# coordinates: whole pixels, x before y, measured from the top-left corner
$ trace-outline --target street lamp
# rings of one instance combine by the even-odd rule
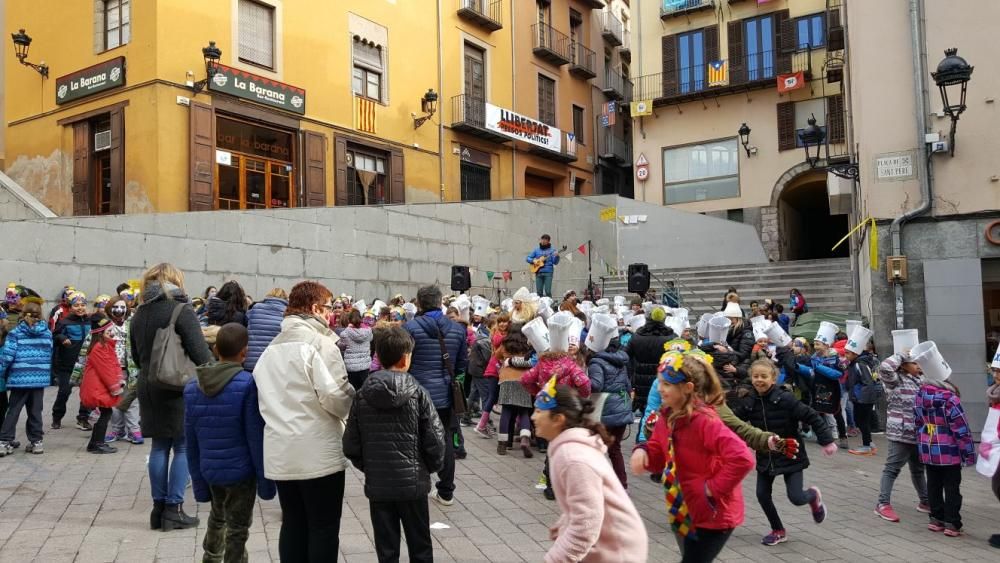
[[[196,94],[203,90],[218,71],[219,60],[221,59],[222,51],[216,45],[215,41],[210,41],[207,47],[202,48],[203,56],[205,63],[207,78],[203,80],[196,82],[192,85],[192,91]]]
[[[414,113],[414,128],[416,129],[423,125],[427,121],[436,113],[436,108],[438,99],[438,95],[431,87],[424,95],[421,100],[421,111],[427,115],[418,118]]]
[[[974,69],[965,59],[957,55],[957,48],[950,48],[945,50],[945,58],[938,64],[936,72],[931,73],[934,80],[940,91],[943,105],[943,111],[951,118],[950,151],[953,157],[955,149],[955,133],[959,117],[966,108],[966,100],[967,86]]]
[[[859,175],[859,165],[855,162],[850,162],[818,166],[820,159],[820,148],[825,144],[826,132],[817,125],[815,116],[813,113],[807,121],[807,126],[798,135],[806,154],[806,161],[812,169],[824,170],[839,177],[847,179],[857,179]]]
[[[21,64],[29,67],[35,70],[44,78],[48,78],[49,74],[49,67],[43,62],[40,64],[35,64],[27,61],[28,52],[32,41],[32,38],[26,34],[25,29],[21,28],[18,33],[11,34],[12,40],[15,46],[15,53],[16,57]]]
[[[751,150],[749,146],[749,138],[751,131],[750,127],[744,122],[741,126],[738,131],[739,138],[742,145],[746,152],[748,159],[751,155]]]

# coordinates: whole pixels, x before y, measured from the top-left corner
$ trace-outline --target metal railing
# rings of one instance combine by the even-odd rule
[[[567,62],[570,60],[570,38],[566,35],[558,31],[548,24],[537,23],[532,25],[532,33],[533,49],[537,51],[542,51],[550,59],[554,59]]]
[[[452,124],[463,124],[480,128],[485,128],[485,114],[486,104],[484,99],[464,94],[452,96]]]
[[[470,12],[479,20],[495,29],[500,29],[502,26],[502,0],[461,0],[459,13],[466,12]]]
[[[629,100],[648,100],[682,98],[687,96],[713,92],[725,93],[729,90],[757,86],[762,87],[775,84],[778,75],[802,71],[808,80],[811,76],[811,50],[796,52],[780,52],[775,50],[744,55],[733,64],[733,60],[723,60],[724,73],[716,82],[711,76],[710,62],[701,65],[680,67],[676,71],[655,73],[634,78],[633,96]]]
[[[571,43],[571,65],[580,69],[592,76],[596,76],[595,70],[596,64],[596,52],[577,42]]]
[[[623,98],[627,100],[633,99],[633,84],[631,80],[618,71],[613,69],[605,69],[604,80],[602,86],[603,90],[617,93]]]
[[[622,39],[621,50],[621,54],[625,55],[630,53],[631,48],[630,41],[630,31],[626,30],[623,30]]]
[[[602,15],[602,35],[611,42],[621,46],[622,40],[623,24],[608,8],[604,8]]]
[[[624,163],[630,163],[632,160],[632,150],[631,143],[626,141],[624,138],[616,136],[611,128],[604,128],[598,135],[598,148],[599,156],[606,158],[613,158]]]
[[[688,11],[702,9],[706,9],[715,5],[715,0],[662,0],[660,8],[660,14],[661,18],[682,14]]]

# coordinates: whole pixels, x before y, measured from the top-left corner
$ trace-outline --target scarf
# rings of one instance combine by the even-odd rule
[[[676,467],[672,431],[672,426],[667,424],[667,446],[666,461],[662,477],[662,482],[665,493],[668,522],[672,530],[682,538],[689,536],[694,540],[696,536],[695,529],[682,493]]]

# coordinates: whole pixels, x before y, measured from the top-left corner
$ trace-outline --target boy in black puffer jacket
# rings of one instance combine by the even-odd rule
[[[408,332],[400,327],[392,327],[380,332],[375,342],[376,355],[385,369],[369,375],[354,400],[343,440],[343,453],[360,470],[365,473],[365,494],[369,500],[377,553],[379,561],[399,561],[399,524],[401,520],[411,561],[433,561],[433,550],[429,526],[428,494],[430,490],[430,475],[443,467],[445,448],[444,429],[428,393],[408,372],[414,343]]]

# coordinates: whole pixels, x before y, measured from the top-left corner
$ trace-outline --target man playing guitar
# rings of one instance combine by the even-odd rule
[[[551,247],[551,237],[547,234],[543,234],[540,239],[538,248],[532,251],[526,258],[526,262],[531,264],[530,270],[536,275],[535,287],[536,291],[540,297],[551,296],[554,266],[558,265],[560,258],[559,254],[567,248],[565,246],[558,252]]]

